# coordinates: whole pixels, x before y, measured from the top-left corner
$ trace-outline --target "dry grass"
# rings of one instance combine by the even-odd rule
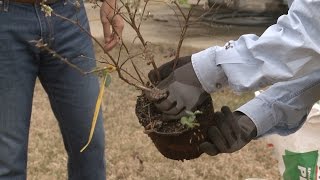
[[[103,106],[107,145],[106,149],[107,161],[107,171],[108,179],[113,180],[123,179],[128,180],[151,180],[155,179],[160,180],[191,180],[195,179],[199,180],[242,179],[253,177],[264,178],[272,180],[279,178],[276,160],[272,156],[272,149],[268,148],[265,142],[261,140],[253,142],[237,153],[220,155],[216,157],[211,157],[204,155],[195,160],[182,162],[173,161],[165,158],[156,150],[151,141],[143,132],[143,128],[139,124],[134,112],[135,104],[135,100],[139,92],[118,80],[114,73],[112,85],[107,89]],[[66,154],[64,150],[61,136],[56,122],[51,111],[46,95],[37,82],[33,106],[32,120],[30,136],[29,150],[28,179],[39,179],[43,180],[66,179]],[[252,97],[251,93],[240,96],[235,95],[226,89],[225,91],[214,95],[214,102],[216,109],[225,104],[235,108],[242,104]],[[156,52],[156,59],[166,59],[162,57],[167,54],[168,45],[154,47],[154,52]],[[185,48],[182,53],[189,54],[198,50]],[[98,51],[98,57],[102,54]],[[146,72],[147,68],[142,70]]]

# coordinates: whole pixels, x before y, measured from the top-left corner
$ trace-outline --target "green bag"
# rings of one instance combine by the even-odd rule
[[[284,155],[283,158],[285,166],[285,171],[283,175],[284,180],[316,180],[316,171],[318,159],[318,151],[314,151],[303,153],[297,153],[286,150]]]

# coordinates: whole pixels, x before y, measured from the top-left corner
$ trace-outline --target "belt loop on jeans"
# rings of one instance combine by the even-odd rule
[[[2,1],[3,3],[3,10],[4,12],[8,12],[9,8],[9,0],[4,0]]]

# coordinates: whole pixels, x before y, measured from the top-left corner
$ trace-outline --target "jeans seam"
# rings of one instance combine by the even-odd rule
[[[33,6],[37,17],[40,29],[40,36],[42,40],[43,38],[43,29],[40,17],[39,12],[37,9],[36,3],[34,6]]]
[[[51,17],[45,17],[46,22],[48,27],[48,43],[50,47],[52,43],[53,45],[54,34],[54,30]]]

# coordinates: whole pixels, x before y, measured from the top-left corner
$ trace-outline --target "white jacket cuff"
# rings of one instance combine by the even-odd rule
[[[243,113],[249,117],[257,127],[257,137],[263,136],[264,135],[270,131],[276,124],[275,118],[270,110],[269,105],[257,97],[242,106],[238,109],[236,110]]]
[[[218,47],[211,47],[207,49],[192,55],[191,58],[193,67],[196,74],[203,88],[206,92],[211,93],[216,91],[227,84],[227,78],[222,68],[218,65],[217,65],[215,60],[216,56],[215,54]]]

